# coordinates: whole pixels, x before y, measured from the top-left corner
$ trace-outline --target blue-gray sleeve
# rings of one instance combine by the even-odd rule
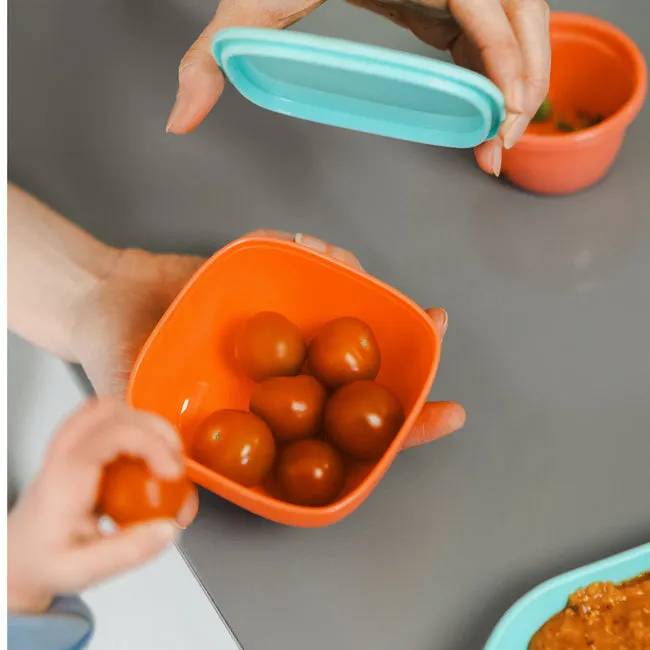
[[[93,619],[90,610],[79,598],[73,596],[57,597],[45,614],[36,616],[24,615],[8,615],[8,650],[80,650],[86,647],[92,635],[93,629]]]

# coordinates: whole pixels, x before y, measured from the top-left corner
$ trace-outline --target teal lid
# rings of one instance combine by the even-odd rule
[[[232,84],[248,100],[268,110],[319,123],[416,142],[458,148],[473,147],[494,137],[505,116],[504,98],[497,87],[485,77],[455,65],[416,55],[348,41],[289,31],[246,28],[231,28],[218,33],[213,40],[213,56]]]

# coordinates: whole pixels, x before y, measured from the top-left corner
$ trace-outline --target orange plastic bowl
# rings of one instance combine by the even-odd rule
[[[515,184],[534,192],[546,194],[566,194],[583,189],[597,182],[607,173],[617,156],[629,125],[638,114],[644,102],[647,88],[647,67],[641,52],[632,40],[617,28],[599,19],[587,15],[567,13],[552,13],[551,20],[552,67],[549,97],[552,107],[560,114],[574,114],[581,112],[606,117],[601,123],[585,130],[568,133],[539,134],[530,128],[513,149],[504,152],[502,168],[505,176]]]
[[[141,352],[130,378],[128,401],[134,407],[160,414],[178,428],[187,450],[197,425],[211,412],[223,408],[247,409],[253,383],[239,370],[234,355],[234,338],[241,323],[259,311],[271,310],[284,314],[301,328],[307,340],[328,320],[342,316],[353,316],[364,320],[373,328],[382,352],[382,365],[378,380],[393,391],[405,407],[406,422],[383,457],[375,464],[349,463],[347,482],[338,500],[329,506],[316,508],[297,506],[284,501],[271,476],[265,485],[248,489],[187,458],[190,478],[214,493],[258,515],[288,525],[308,527],[326,526],[348,515],[365,500],[393,462],[427,397],[440,359],[440,338],[424,311],[403,295],[371,276],[295,243],[265,238],[243,238],[228,245],[207,261],[187,284],[155,328]]]

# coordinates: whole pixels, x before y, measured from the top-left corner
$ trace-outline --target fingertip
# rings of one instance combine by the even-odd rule
[[[448,314],[446,310],[440,307],[435,308],[430,308],[426,310],[427,314],[432,322],[434,326],[440,333],[443,338],[448,328]]]
[[[175,101],[166,124],[166,132],[179,135],[188,133],[195,129],[205,118],[219,99],[225,87],[225,80],[221,71],[212,58],[202,55],[182,65],[179,70],[179,87]]]
[[[142,525],[144,530],[153,543],[157,543],[162,546],[166,546],[174,542],[178,534],[178,528],[176,524],[173,520],[155,520]]]
[[[404,443],[404,449],[424,444],[448,435],[462,428],[466,421],[466,411],[461,405],[454,402],[430,402],[425,404],[419,416],[413,429]]]
[[[467,419],[467,413],[463,406],[457,403],[451,402],[446,402],[447,408],[446,425],[447,423],[448,434],[452,433],[461,429],[465,426]]]
[[[493,140],[483,143],[474,149],[474,153],[476,161],[480,169],[487,174],[493,175],[493,165],[492,161],[493,155],[493,150],[495,145]]]
[[[198,512],[199,504],[198,492],[196,488],[194,488],[177,514],[176,519],[176,523],[183,531],[190,525],[195,518]]]

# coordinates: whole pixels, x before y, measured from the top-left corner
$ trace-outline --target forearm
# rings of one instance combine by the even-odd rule
[[[62,217],[53,210],[13,185],[8,185],[8,319],[9,329],[26,339],[68,361],[77,361],[72,350],[71,340],[77,316],[82,305],[92,297],[100,281],[110,270],[117,256],[117,251],[105,245]]]

